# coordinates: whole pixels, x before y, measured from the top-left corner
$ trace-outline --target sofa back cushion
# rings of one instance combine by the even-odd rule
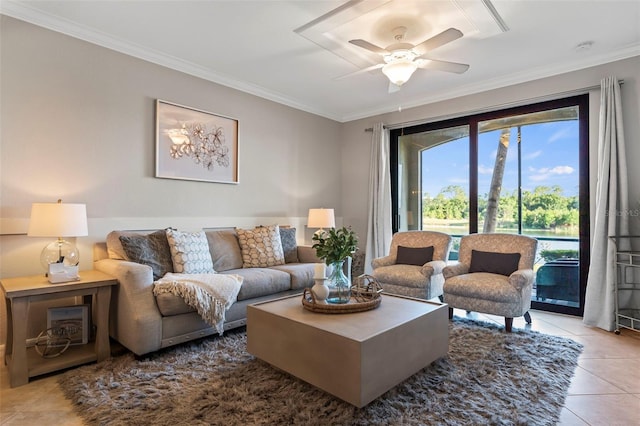
[[[284,257],[285,263],[298,263],[299,261],[297,249],[296,232],[296,228],[288,227],[279,227],[281,241]]]
[[[108,256],[110,259],[121,260],[130,260],[127,256],[122,245],[120,240],[120,236],[130,236],[145,235],[150,232],[138,231],[128,231],[114,230],[109,233],[106,238],[106,243]]]
[[[222,229],[220,230],[209,230],[205,231],[213,264],[213,268],[219,272],[235,269],[239,269],[243,267],[242,255],[239,244],[237,235],[235,229]]]
[[[212,262],[207,239],[204,231],[192,232],[184,232],[178,231],[168,228],[166,231],[167,238],[171,252],[174,272],[189,274],[215,273]]]
[[[243,268],[267,267],[284,264],[284,256],[278,224],[270,226],[259,226],[252,229],[246,229],[236,228],[236,230],[242,254],[243,264]]]
[[[122,247],[128,260],[147,265],[152,267],[154,280],[160,279],[168,272],[173,272],[173,265],[172,258],[165,230],[160,230],[146,235],[140,234],[124,234],[119,237]]]

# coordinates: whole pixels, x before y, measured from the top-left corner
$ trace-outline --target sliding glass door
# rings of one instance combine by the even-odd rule
[[[394,230],[436,230],[454,235],[454,248],[449,260],[455,261],[460,236],[470,233],[485,232],[515,233],[536,237],[539,242],[536,264],[536,282],[532,302],[535,308],[581,315],[588,264],[589,221],[588,216],[588,98],[583,96],[391,131],[395,170],[392,177],[394,201]]]

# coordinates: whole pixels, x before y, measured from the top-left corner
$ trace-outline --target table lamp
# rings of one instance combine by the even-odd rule
[[[320,234],[325,232],[323,228],[334,228],[335,224],[334,209],[317,208],[309,209],[308,216],[308,221],[307,226],[310,228],[320,228],[313,234]]]
[[[36,237],[54,237],[58,239],[45,246],[41,253],[40,261],[45,270],[49,271],[49,265],[55,263],[73,267],[79,263],[79,252],[75,244],[65,240],[64,237],[76,237],[88,235],[86,204],[65,204],[59,199],[57,203],[33,203],[27,236]]]

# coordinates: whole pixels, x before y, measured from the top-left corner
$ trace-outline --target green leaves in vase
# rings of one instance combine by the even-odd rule
[[[348,257],[357,250],[358,239],[354,231],[349,228],[343,227],[339,229],[332,228],[322,233],[314,234],[312,240],[315,242],[312,247],[316,250],[316,254],[319,258],[324,260],[327,266],[338,261],[342,261]]]

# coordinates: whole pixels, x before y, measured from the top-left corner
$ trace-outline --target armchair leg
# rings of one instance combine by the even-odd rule
[[[524,318],[527,324],[531,324],[532,322],[531,316],[529,312],[528,311],[524,314]]]
[[[453,317],[453,308],[449,307],[448,309],[448,313],[449,319],[450,321]]]
[[[512,330],[513,318],[506,318],[505,316],[505,328],[506,332],[512,332]]]

